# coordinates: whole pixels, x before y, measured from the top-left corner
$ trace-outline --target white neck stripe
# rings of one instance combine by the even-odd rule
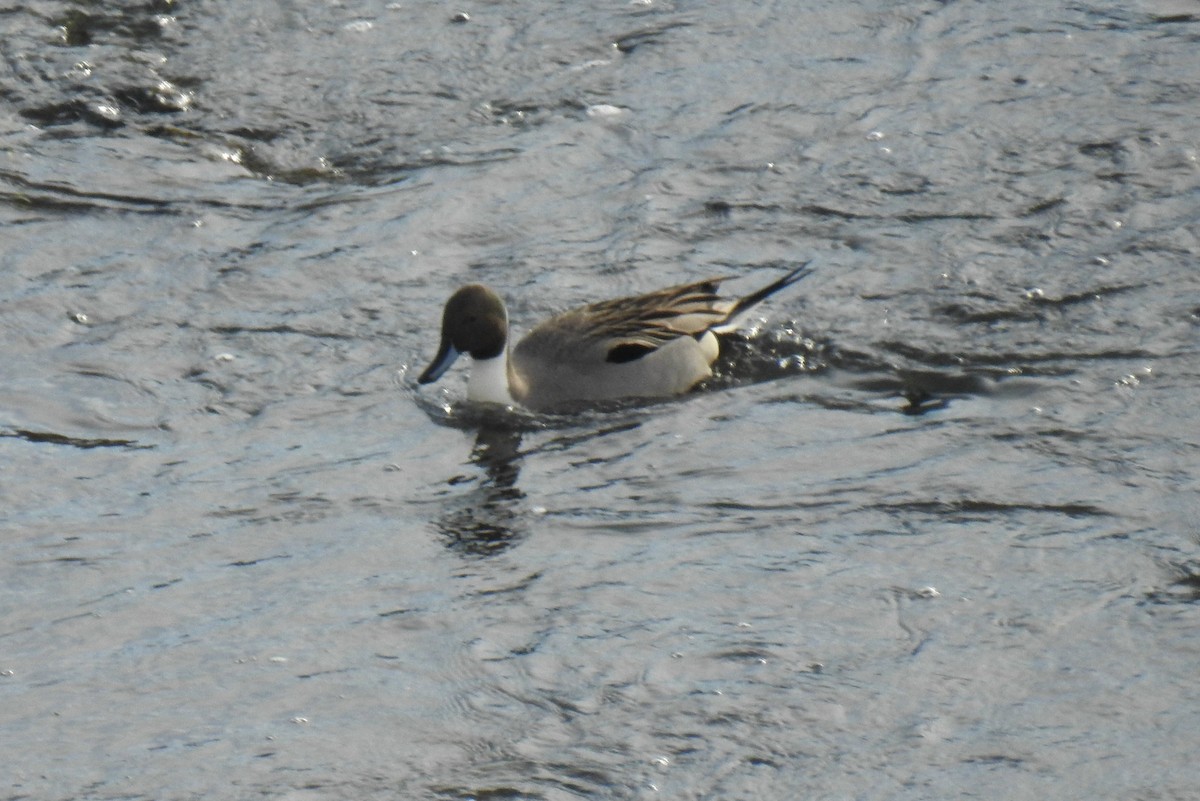
[[[488,359],[475,359],[471,366],[467,394],[469,401],[486,402],[515,406],[508,384],[508,353],[506,344],[504,351],[498,356]]]

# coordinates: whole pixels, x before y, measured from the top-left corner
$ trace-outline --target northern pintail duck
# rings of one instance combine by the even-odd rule
[[[476,283],[458,288],[445,305],[440,346],[432,363],[417,379],[421,385],[436,381],[462,353],[474,360],[468,383],[467,399],[544,410],[572,403],[639,397],[648,398],[682,394],[712,375],[711,366],[718,356],[717,335],[735,330],[742,315],[764,299],[810,273],[803,264],[767,286],[739,299],[722,299],[716,294],[724,278],[713,278],[640,295],[594,303],[563,313],[540,324],[511,348],[507,309],[495,291]]]

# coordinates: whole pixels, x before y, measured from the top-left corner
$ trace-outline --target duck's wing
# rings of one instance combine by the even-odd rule
[[[667,288],[641,295],[594,303],[566,313],[538,326],[518,345],[523,351],[529,348],[558,354],[558,358],[623,363],[638,359],[681,337],[702,338],[707,332],[724,333],[735,329],[741,316],[755,305],[779,290],[799,280],[809,273],[804,264],[774,282],[742,298],[723,298],[718,295],[719,287],[729,277],[717,277]]]
[[[576,311],[574,323],[578,336],[601,349],[607,362],[620,363],[637,359],[680,337],[699,337],[728,318],[736,301],[720,298],[717,293],[724,276],[663,289],[642,295],[591,304]]]

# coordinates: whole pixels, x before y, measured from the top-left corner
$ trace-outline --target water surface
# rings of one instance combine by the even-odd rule
[[[1195,789],[1200,639],[1196,397],[1200,384],[1200,146],[1195,127],[1197,10],[1193,4],[744,4],[734,8],[654,1],[565,8],[561,4],[36,2],[0,8],[0,333],[0,740],[5,798],[191,798],[1190,798]],[[504,294],[518,328],[577,303],[728,273],[745,290],[808,258],[818,272],[772,302],[728,349],[711,386],[673,402],[537,418],[470,409],[460,371],[419,390],[414,379],[433,353],[441,303],[461,282],[486,281]]]

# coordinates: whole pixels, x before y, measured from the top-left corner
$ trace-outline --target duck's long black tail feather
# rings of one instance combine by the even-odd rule
[[[733,317],[755,305],[776,292],[802,279],[813,272],[813,268],[808,267],[809,261],[806,261],[793,269],[782,277],[768,285],[740,299],[734,308]]]
[[[734,330],[738,327],[740,320],[751,308],[773,294],[811,274],[816,269],[808,267],[811,261],[805,261],[780,278],[754,292],[739,299],[732,308],[725,322],[711,330],[717,333],[722,333]]]

